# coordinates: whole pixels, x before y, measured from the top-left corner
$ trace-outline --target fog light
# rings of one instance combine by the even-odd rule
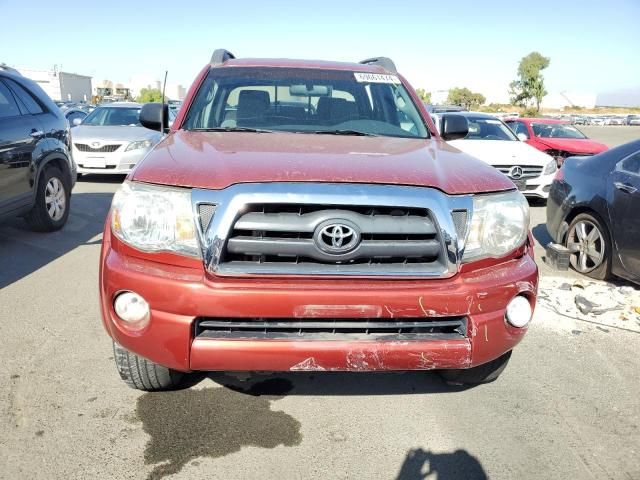
[[[114,309],[119,318],[131,326],[143,326],[140,324],[146,324],[150,317],[150,311],[148,303],[139,295],[133,292],[125,292],[118,295],[114,302]]]
[[[530,321],[532,314],[532,309],[529,301],[525,296],[519,295],[510,300],[506,310],[506,320],[512,325],[519,328],[526,326]]]

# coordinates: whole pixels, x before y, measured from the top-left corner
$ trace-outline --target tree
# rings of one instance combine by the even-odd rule
[[[543,98],[547,93],[544,84],[544,78],[540,72],[550,65],[550,58],[542,56],[539,52],[533,52],[522,58],[518,67],[518,79],[511,82],[509,92],[512,104],[525,108],[529,107],[531,103],[535,103],[536,112],[540,112],[540,105]]]
[[[476,108],[485,103],[486,99],[482,94],[471,92],[468,88],[453,88],[448,91],[447,103],[454,105],[463,106],[469,110]]]
[[[426,92],[424,88],[419,88],[415,90],[418,96],[423,102],[427,103],[431,103],[431,92]]]
[[[158,102],[162,102],[162,93],[159,89],[155,89],[151,88],[150,89],[142,88],[139,95],[136,99],[137,102],[142,103]]]

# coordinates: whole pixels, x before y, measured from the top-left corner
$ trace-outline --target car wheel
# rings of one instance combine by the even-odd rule
[[[33,207],[29,213],[25,216],[26,221],[34,230],[46,232],[55,231],[61,229],[67,221],[69,215],[70,197],[70,188],[64,177],[59,169],[55,167],[48,167],[41,174],[41,178],[37,185],[36,199]]]
[[[182,372],[176,371],[154,363],[127,350],[115,342],[113,342],[114,358],[118,372],[122,380],[132,388],[145,391],[155,391],[170,390],[179,387],[184,376]]]
[[[570,263],[573,269],[580,273],[595,279],[606,280],[611,274],[611,259],[612,247],[607,230],[603,223],[594,214],[582,213],[575,217],[568,228],[565,245],[570,250]]]
[[[491,361],[481,365],[467,369],[463,369],[443,370],[439,371],[440,376],[444,379],[446,383],[456,385],[473,385],[492,382],[497,379],[507,366],[512,353],[511,350],[501,356]]]

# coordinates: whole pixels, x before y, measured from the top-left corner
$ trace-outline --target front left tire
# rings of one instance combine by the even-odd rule
[[[129,387],[144,391],[160,391],[176,389],[180,386],[184,377],[183,373],[154,363],[127,350],[113,341],[114,358],[118,372],[121,378]]]

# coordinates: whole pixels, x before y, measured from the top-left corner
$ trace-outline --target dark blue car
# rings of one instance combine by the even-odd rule
[[[565,160],[552,185],[547,204],[547,228],[554,241],[567,247],[570,252],[570,264],[577,271],[593,278],[605,279],[615,275],[640,284],[640,139],[591,157],[571,157]]]

